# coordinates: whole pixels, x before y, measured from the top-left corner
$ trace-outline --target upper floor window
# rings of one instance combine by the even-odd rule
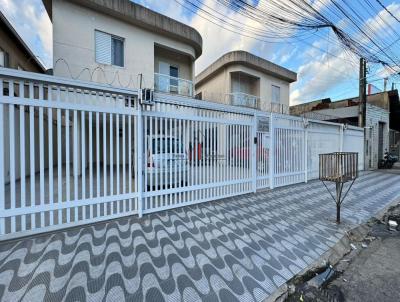
[[[124,39],[113,35],[96,30],[95,33],[95,50],[96,62],[103,64],[113,65],[123,67],[124,65]]]
[[[9,56],[7,52],[0,48],[0,67],[9,67]]]
[[[280,103],[281,101],[280,91],[280,87],[278,86],[272,85],[272,100],[271,98],[272,103]]]

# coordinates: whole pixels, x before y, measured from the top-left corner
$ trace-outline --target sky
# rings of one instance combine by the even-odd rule
[[[174,0],[133,0],[138,3],[193,27],[199,31],[203,39],[203,54],[196,62],[196,73],[198,73],[226,52],[234,50],[245,50],[298,73],[298,81],[291,85],[290,100],[291,105],[328,97],[334,100],[358,96],[358,58],[346,52],[335,43],[335,36],[330,30],[326,29],[317,32],[306,40],[293,43],[268,43],[253,39],[231,32],[211,23],[198,15],[185,9]],[[52,68],[52,26],[41,0],[0,0],[0,9],[9,20],[34,53],[44,64],[48,68]],[[369,66],[370,81],[379,89],[383,89],[383,78],[386,74],[382,68],[376,64]],[[400,20],[400,1],[383,0],[384,5]],[[259,26],[251,21],[242,19],[238,12],[228,10],[220,13],[228,14],[231,19],[241,20],[249,26]],[[400,25],[383,10],[379,14],[392,25],[394,30],[400,31]],[[373,35],[388,35],[386,26],[381,26],[375,22]],[[312,0],[320,10],[326,9],[326,4],[330,0]],[[202,5],[217,9],[215,0],[203,0]],[[360,26],[366,26],[373,23],[378,16],[371,16],[370,18],[366,18]],[[390,47],[400,55],[400,41]],[[339,20],[342,28],[346,28],[345,20]]]

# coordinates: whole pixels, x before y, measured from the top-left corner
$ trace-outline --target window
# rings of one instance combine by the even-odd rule
[[[8,53],[3,50],[0,47],[0,67],[7,67],[8,69],[9,65],[9,57]]]
[[[113,65],[123,67],[124,65],[124,39],[119,37],[115,36],[96,30],[95,33],[95,50],[96,62],[102,64]]]
[[[272,100],[271,98],[272,103],[280,103],[280,87],[278,86],[272,85]]]
[[[171,78],[170,79],[170,84],[171,86],[178,87],[179,83],[178,85],[178,68],[174,66],[170,66],[170,70],[169,74]]]
[[[111,46],[112,50],[111,49],[112,57],[112,65],[120,66],[123,67],[124,65],[124,48],[123,50],[124,44],[123,39],[115,37],[111,37],[112,42]]]

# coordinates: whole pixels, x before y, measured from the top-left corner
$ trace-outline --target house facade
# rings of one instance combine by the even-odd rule
[[[199,74],[196,78],[196,98],[206,100],[237,106],[241,106],[259,109],[265,111],[271,111],[284,113],[288,112],[289,105],[290,83],[297,81],[297,74],[285,68],[249,53],[244,51],[234,51],[225,54]]]
[[[77,78],[81,80],[109,84],[113,86],[131,88],[153,88],[157,91],[188,96],[193,96],[194,62],[202,54],[202,38],[196,30],[184,24],[141,6],[128,0],[85,0],[81,1],[69,0],[43,0],[44,4],[53,24],[53,55],[54,75],[71,78]]]
[[[41,73],[45,73],[46,69],[25,43],[11,24],[0,10],[0,67],[10,68],[34,72]]]

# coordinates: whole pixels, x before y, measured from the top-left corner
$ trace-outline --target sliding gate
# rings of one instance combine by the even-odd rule
[[[302,118],[213,103],[173,95],[155,94],[155,105],[139,105],[136,90],[113,88],[102,85],[0,68],[0,198],[0,240],[125,216],[149,213],[254,192],[258,189],[271,188],[302,182],[315,178],[318,165],[318,154],[344,150],[350,150],[360,153],[360,167],[362,167],[363,129],[325,122],[306,120]]]

